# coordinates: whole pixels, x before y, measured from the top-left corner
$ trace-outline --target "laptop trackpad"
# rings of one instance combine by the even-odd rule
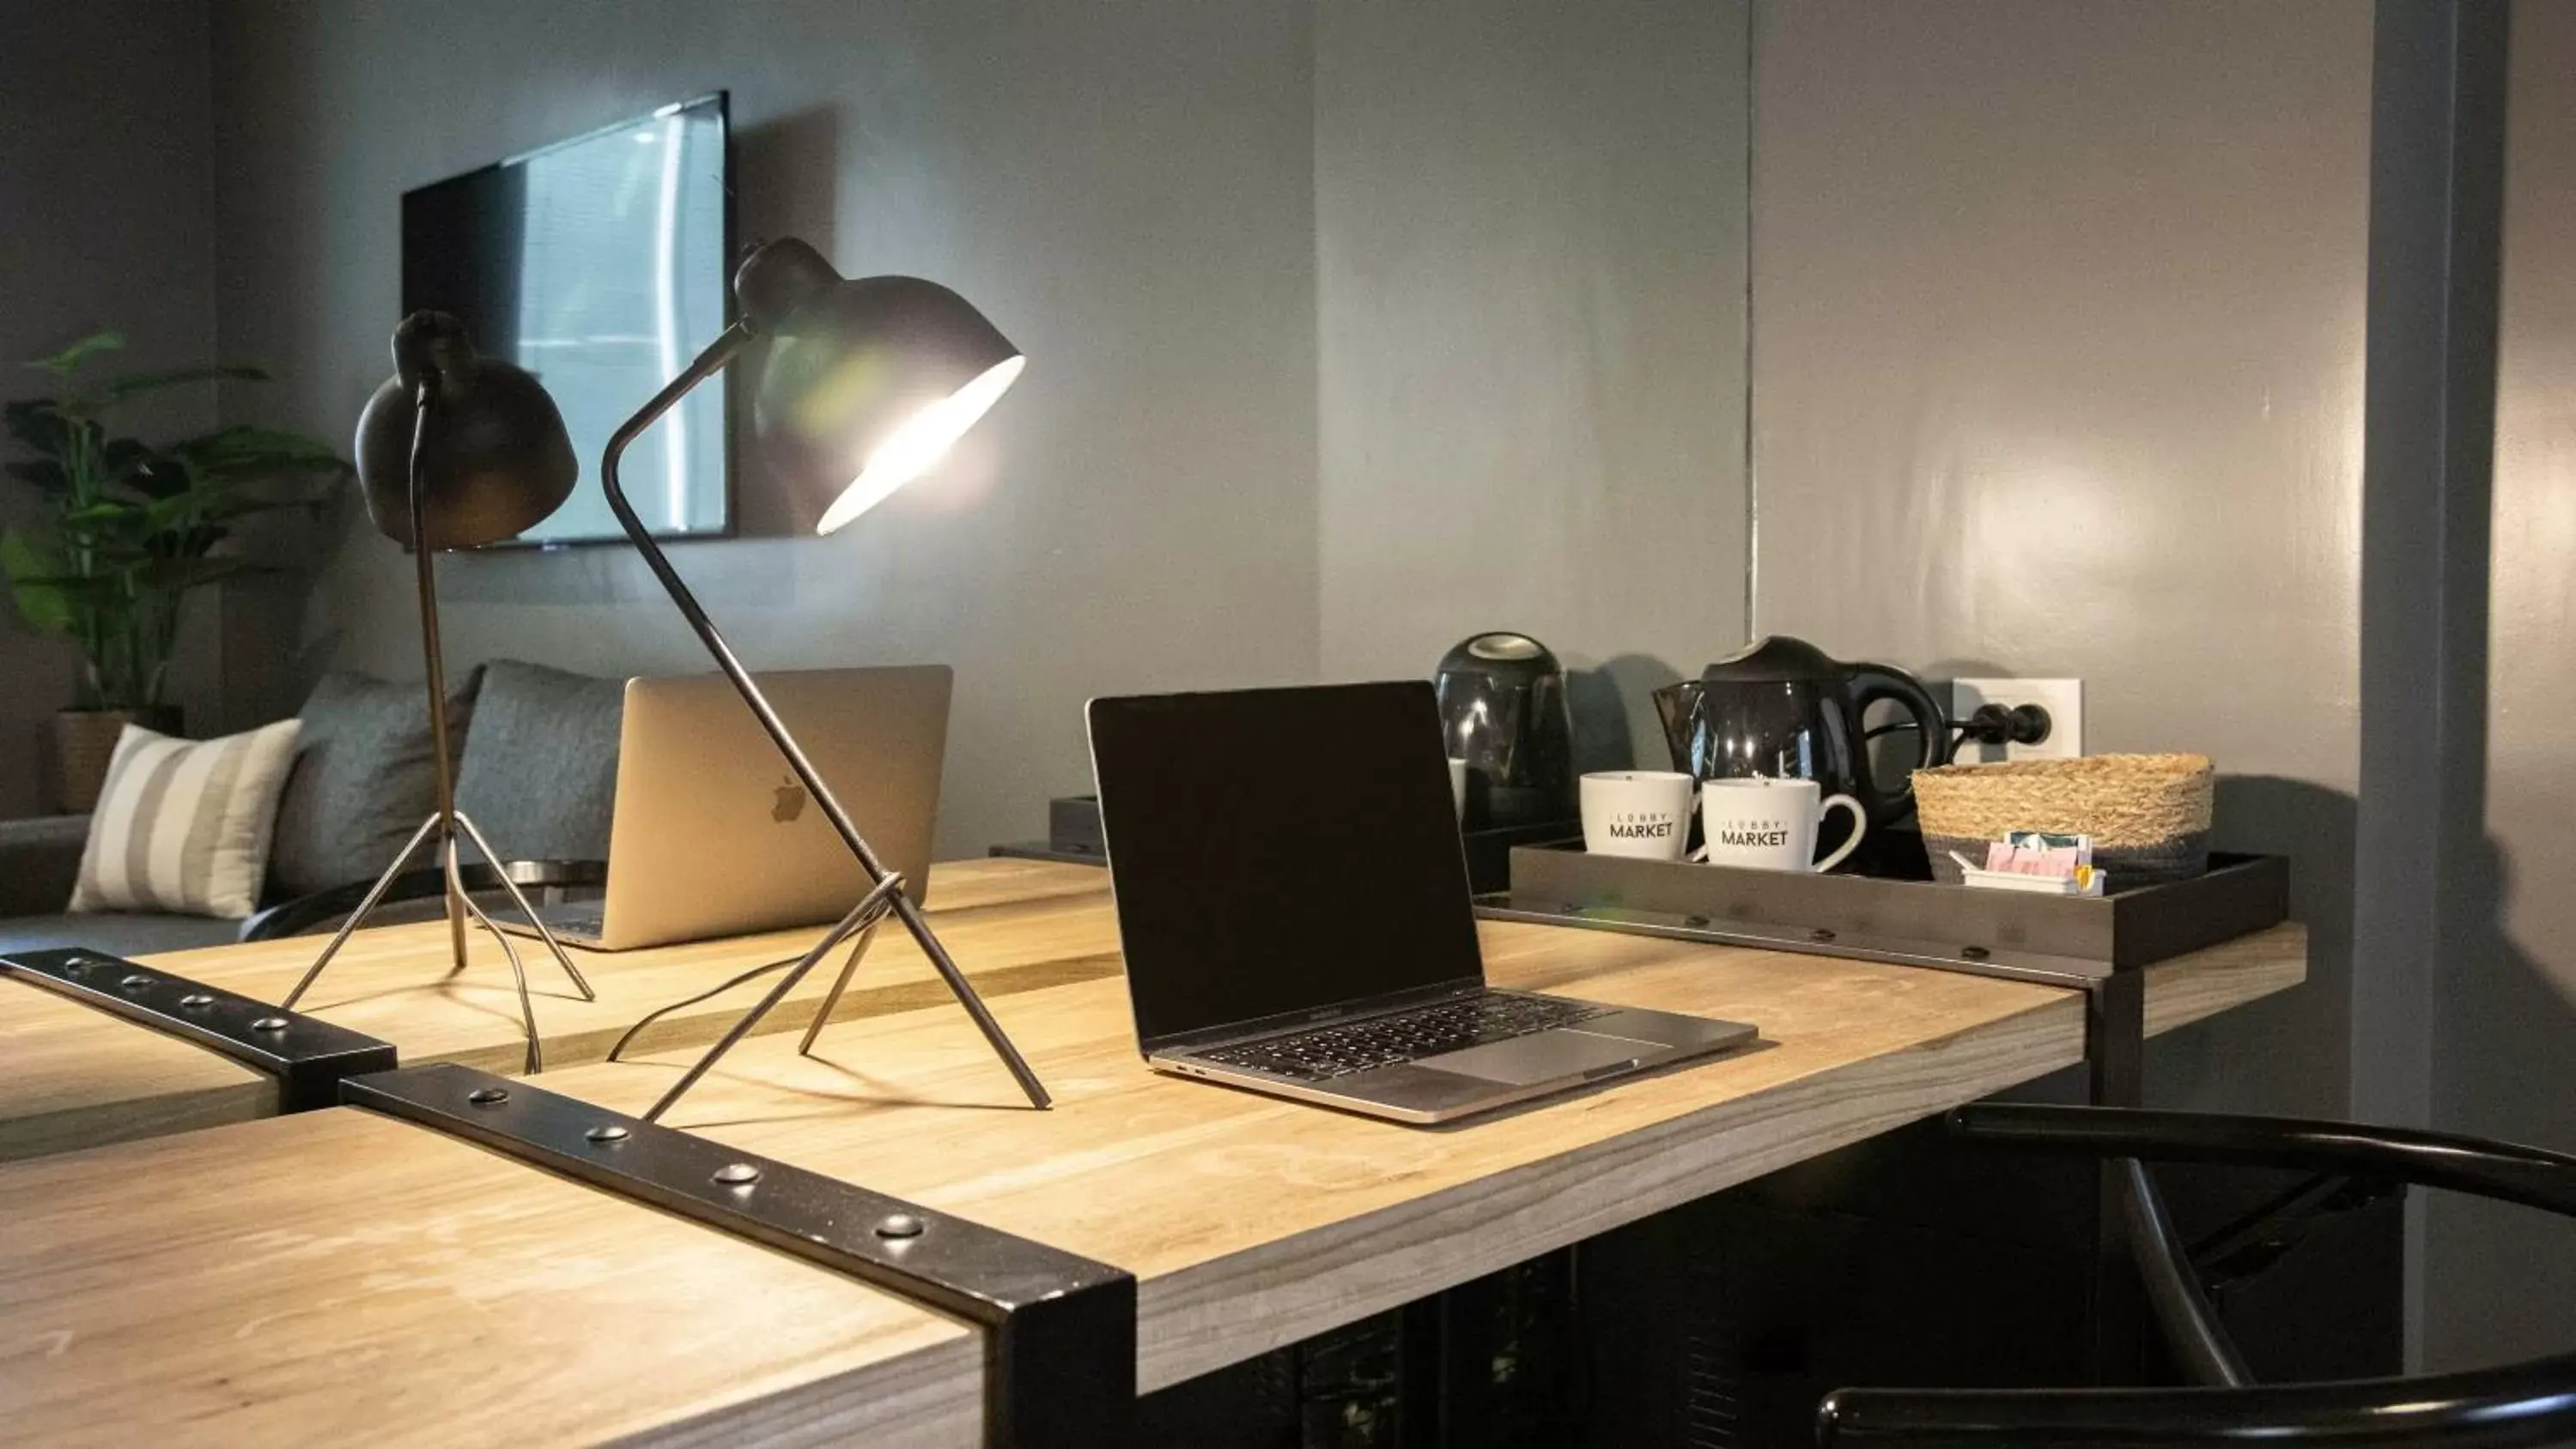
[[[1508,1084],[1521,1085],[1612,1070],[1633,1064],[1645,1055],[1668,1050],[1659,1044],[1568,1029],[1556,1029],[1416,1060],[1416,1065]]]

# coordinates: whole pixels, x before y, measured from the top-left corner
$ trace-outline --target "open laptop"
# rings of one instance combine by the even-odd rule
[[[1099,699],[1088,706],[1090,740],[1128,985],[1142,1049],[1153,1068],[1411,1123],[1432,1123],[1745,1043],[1756,1031],[1747,1024],[1487,988],[1431,685],[1404,682]]]
[[[539,912],[549,929],[571,944],[612,951],[837,921],[871,887],[865,873],[727,680],[707,676],[631,679],[626,686],[604,896],[598,900],[546,907]],[[761,673],[754,678],[887,868],[902,873],[909,897],[925,903],[952,685],[951,669],[938,665]],[[529,935],[530,929],[498,915],[504,926]]]

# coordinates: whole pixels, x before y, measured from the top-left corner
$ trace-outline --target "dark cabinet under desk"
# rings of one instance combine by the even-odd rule
[[[2018,1158],[1961,1146],[1928,1121],[1845,1148],[1399,1310],[1148,1397],[1146,1424],[1152,1444],[1275,1449],[1583,1445],[1609,1449],[1739,1449],[1810,1444],[1817,1400],[1842,1385],[2040,1386],[2086,1383],[2087,1294],[2097,1176],[2087,1164]],[[2184,1241],[2219,1251],[2211,1297],[2261,1380],[2363,1377],[2401,1370],[2401,1212],[2393,1195],[2312,1193],[2297,1175],[2236,1169],[2162,1168],[2158,1173]],[[2179,1383],[2141,1323],[2139,1382]]]

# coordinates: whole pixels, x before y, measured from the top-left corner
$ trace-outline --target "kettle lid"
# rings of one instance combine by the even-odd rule
[[[1491,631],[1470,637],[1450,649],[1440,662],[1438,673],[1479,673],[1516,676],[1557,674],[1563,672],[1557,658],[1545,645],[1528,635],[1510,631]]]
[[[1810,643],[1787,636],[1767,636],[1704,668],[1701,678],[1709,681],[1765,683],[1836,677],[1845,671],[1846,667]]]

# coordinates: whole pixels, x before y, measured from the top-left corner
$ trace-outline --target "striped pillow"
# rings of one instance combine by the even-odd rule
[[[120,736],[92,820],[70,911],[135,911],[243,918],[258,907],[277,807],[292,760],[300,722],[290,719],[249,732],[203,742],[181,741],[129,724]]]

